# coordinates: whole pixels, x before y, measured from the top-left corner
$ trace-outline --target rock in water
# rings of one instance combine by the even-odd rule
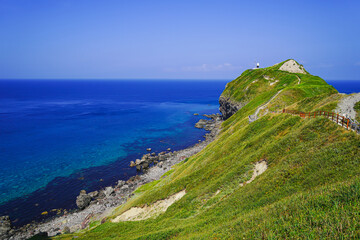
[[[0,219],[0,238],[2,239],[6,239],[4,238],[8,237],[9,232],[11,229],[11,222],[9,216],[1,216]]]
[[[76,204],[80,210],[84,209],[89,205],[91,201],[91,197],[88,195],[87,195],[85,190],[81,190],[79,195],[76,200]]]
[[[195,125],[196,128],[204,128],[207,122],[205,119],[200,119]]]
[[[153,150],[151,148],[147,148],[147,151],[151,152],[149,151]]]
[[[135,162],[133,161],[130,162],[130,167],[132,167],[136,166]]]

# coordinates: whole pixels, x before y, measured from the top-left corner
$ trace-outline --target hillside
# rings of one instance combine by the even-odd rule
[[[303,119],[297,116],[279,113],[284,107],[301,111],[334,110],[338,102],[343,96],[319,77],[309,74],[303,67],[293,60],[288,60],[267,68],[247,70],[239,77],[227,85],[219,100],[221,112],[225,118],[220,135],[202,151],[178,164],[160,180],[146,184],[137,189],[133,197],[109,216],[104,223],[94,222],[90,224],[91,228],[77,233],[58,236],[57,239],[71,239],[75,236],[79,239],[236,239],[279,239],[298,238],[323,239],[358,238],[360,234],[360,203],[359,155],[360,139],[356,133],[347,130],[324,118]],[[162,206],[159,200],[170,198],[178,198],[165,212],[140,221],[121,221],[128,210],[141,212],[141,207]]]

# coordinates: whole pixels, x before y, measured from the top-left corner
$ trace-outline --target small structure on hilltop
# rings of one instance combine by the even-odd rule
[[[258,63],[256,63],[256,65],[253,69],[253,70],[258,69],[259,69],[260,64]]]

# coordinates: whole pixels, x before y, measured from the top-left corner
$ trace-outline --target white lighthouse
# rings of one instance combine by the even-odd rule
[[[256,66],[257,69],[259,69],[259,63],[257,63]]]

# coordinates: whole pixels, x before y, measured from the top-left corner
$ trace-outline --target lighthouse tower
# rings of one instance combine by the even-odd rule
[[[259,63],[257,63],[256,66],[257,69],[259,69]]]

